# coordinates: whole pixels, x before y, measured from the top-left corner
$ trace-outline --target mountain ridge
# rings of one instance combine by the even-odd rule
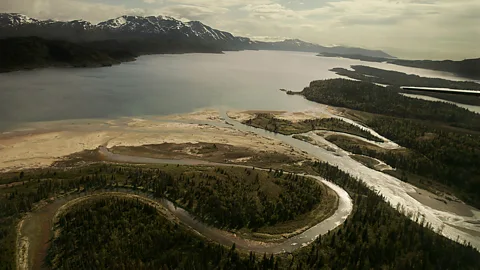
[[[197,21],[184,22],[168,16],[141,16],[125,15],[94,24],[84,20],[59,21],[51,20],[38,20],[19,13],[0,13],[0,38],[34,36],[48,39],[65,40],[72,42],[93,42],[106,40],[147,39],[170,39],[180,41],[196,42],[202,45],[225,51],[238,50],[272,50],[295,51],[321,53],[325,52],[330,53],[350,54],[355,53],[373,57],[378,57],[395,58],[383,51],[341,46],[333,47],[328,47],[295,39],[288,39],[278,42],[271,42],[255,41],[245,37],[236,36],[228,32],[216,29]]]

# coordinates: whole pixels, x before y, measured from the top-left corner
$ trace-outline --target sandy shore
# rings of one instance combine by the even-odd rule
[[[282,142],[271,138],[265,138],[252,133],[244,132],[231,128],[200,124],[192,124],[187,122],[210,121],[223,122],[217,111],[208,110],[189,114],[157,117],[105,119],[57,121],[51,122],[33,123],[0,135],[0,171],[16,170],[27,168],[48,166],[68,155],[85,150],[92,150],[102,146],[110,148],[116,146],[139,146],[149,144],[176,143],[176,144],[205,142],[206,143],[224,143],[229,145],[249,148],[256,151],[275,152],[301,157],[306,155]]]
[[[416,192],[411,192],[407,194],[423,204],[428,206],[434,209],[442,211],[446,211],[461,216],[473,218],[474,216],[474,212],[476,209],[459,201],[451,201],[447,200],[443,197],[434,194],[426,190],[416,189]],[[477,232],[477,235],[480,235],[480,232]]]
[[[14,130],[0,134],[0,171],[16,170],[27,168],[48,166],[68,155],[82,151],[95,149],[100,146],[137,146],[148,144],[172,143],[177,144],[202,142],[207,143],[222,143],[250,149],[259,152],[276,152],[295,157],[309,159],[313,158],[325,161],[364,181],[368,186],[383,195],[392,206],[401,206],[402,212],[422,215],[429,224],[443,235],[454,240],[470,242],[474,247],[480,249],[480,238],[470,231],[479,232],[480,211],[460,205],[442,202],[430,196],[425,196],[424,192],[391,176],[364,166],[349,157],[349,153],[340,150],[330,144],[321,136],[310,134],[318,141],[333,149],[327,149],[302,142],[286,136],[280,141],[281,136],[259,133],[261,136],[249,131],[243,132],[227,125],[218,112],[209,110],[184,115],[136,118],[70,120],[29,124]],[[300,121],[309,117],[319,117],[324,116],[341,118],[324,105],[319,111],[294,113],[274,112],[285,119]],[[252,112],[229,112],[228,115],[241,121],[241,117],[252,115]],[[349,119],[344,119],[356,125],[361,125]],[[374,134],[373,130],[363,127]],[[411,195],[419,192],[423,194]]]

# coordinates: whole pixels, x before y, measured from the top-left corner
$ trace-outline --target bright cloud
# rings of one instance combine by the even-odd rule
[[[19,1],[8,0],[0,2],[0,12],[19,12],[33,17],[61,19],[83,19],[95,22],[126,14],[143,15],[167,15],[186,20],[199,20],[216,28],[232,32],[233,34],[260,38],[264,40],[273,40],[279,37],[297,38],[326,45],[337,44],[385,50],[400,57],[417,58],[452,58],[456,59],[474,57],[480,57],[477,45],[480,40],[480,1],[476,0],[259,0],[25,0]]]

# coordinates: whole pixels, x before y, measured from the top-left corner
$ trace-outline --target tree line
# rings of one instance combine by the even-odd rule
[[[429,179],[450,187],[458,197],[476,207],[480,207],[480,137],[476,131],[480,131],[480,115],[454,105],[441,102],[433,102],[408,98],[398,94],[398,89],[394,87],[385,88],[368,83],[339,79],[314,81],[302,93],[310,100],[327,104],[378,114],[365,117],[364,123],[382,135],[411,150],[407,152],[393,151],[378,151],[350,143],[339,141],[341,147],[354,153],[366,155],[380,159],[392,166]]]
[[[312,165],[318,174],[342,187],[348,191],[354,201],[354,209],[351,215],[342,226],[324,236],[319,237],[309,246],[294,253],[286,258],[279,257],[280,268],[289,269],[480,269],[480,253],[468,244],[460,244],[446,238],[433,231],[430,224],[425,221],[423,216],[417,213],[403,214],[400,205],[395,208],[386,203],[384,198],[368,188],[364,183],[337,168],[322,162],[316,162]]]
[[[58,237],[54,238],[48,252],[45,263],[50,269],[199,269],[278,269],[278,265],[272,256],[261,257],[251,252],[249,256],[241,256],[233,246],[229,249],[217,244],[211,243],[178,224],[172,222],[160,215],[155,207],[131,198],[130,199],[110,197],[87,201],[75,206],[64,215],[60,217],[56,226],[60,231]]]
[[[110,233],[114,227],[133,229],[136,235],[141,234],[135,250],[128,258],[116,260],[120,270],[122,265],[129,267],[165,269],[240,269],[480,269],[480,254],[468,244],[463,245],[450,240],[434,232],[417,212],[409,215],[415,222],[401,213],[401,207],[394,208],[385,202],[384,198],[369,189],[364,183],[335,167],[323,162],[306,163],[319,175],[346,189],[354,201],[354,210],[345,223],[338,228],[319,238],[308,247],[299,250],[291,254],[271,255],[238,253],[233,246],[227,248],[192,239],[183,232],[174,233],[175,225],[153,220],[149,209],[131,202],[123,206],[113,203],[104,202],[90,210],[82,208],[73,214],[77,217],[84,217],[82,222],[73,223],[72,231],[93,241],[96,228],[106,228],[103,235],[97,236],[98,240],[109,241],[118,245],[114,252],[101,251],[102,245],[95,245],[95,250],[68,249],[71,262],[76,261],[80,251],[90,258],[96,254],[95,260],[88,260],[93,268],[113,260],[117,251],[123,254],[129,248],[116,240]],[[25,185],[2,190],[0,201],[0,269],[15,269],[14,259],[15,241],[15,225],[21,213],[31,208],[33,203],[63,192],[83,192],[84,190],[113,189],[124,184],[133,189],[144,189],[151,183],[158,185],[155,191],[159,197],[163,193],[158,181],[147,181],[148,177],[142,175],[161,177],[162,169],[128,166],[97,165],[79,169],[59,170],[43,170],[39,172],[26,172],[24,178],[29,180]],[[156,242],[162,249],[162,244],[152,240],[169,233],[168,239],[180,244],[158,260],[155,246],[151,249],[141,248]],[[103,217],[111,212],[113,216],[110,221]],[[117,237],[126,233],[123,229],[115,233]],[[272,171],[272,174],[282,175],[281,171]],[[185,250],[190,250],[191,256],[184,254]],[[150,262],[149,256],[157,258]],[[89,224],[80,229],[80,224]],[[257,170],[249,169],[252,174]],[[79,266],[73,262],[72,267]],[[79,245],[79,241],[72,244]],[[144,262],[140,258],[146,258]]]
[[[409,98],[399,94],[400,89],[396,87],[384,87],[366,82],[361,82],[344,79],[332,79],[328,80],[314,81],[300,93],[309,100],[338,107],[342,107],[376,114],[380,114],[400,118],[408,118],[440,122],[454,127],[458,127],[480,132],[480,115],[455,105],[442,102],[434,102],[417,99]]]

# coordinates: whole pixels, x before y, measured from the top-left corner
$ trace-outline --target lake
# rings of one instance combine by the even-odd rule
[[[379,63],[372,63],[349,59],[317,57],[314,53],[267,51],[243,51],[220,54],[195,54],[142,56],[136,61],[112,67],[76,69],[68,68],[53,68],[0,74],[0,129],[6,129],[20,123],[39,121],[87,118],[106,118],[126,116],[161,115],[177,113],[185,113],[208,107],[247,110],[251,109],[296,111],[315,108],[316,104],[297,96],[288,96],[278,89],[283,88],[296,91],[301,90],[313,80],[340,77],[328,70],[335,67],[348,67],[355,64],[367,65],[425,76],[455,79],[451,74]]]

